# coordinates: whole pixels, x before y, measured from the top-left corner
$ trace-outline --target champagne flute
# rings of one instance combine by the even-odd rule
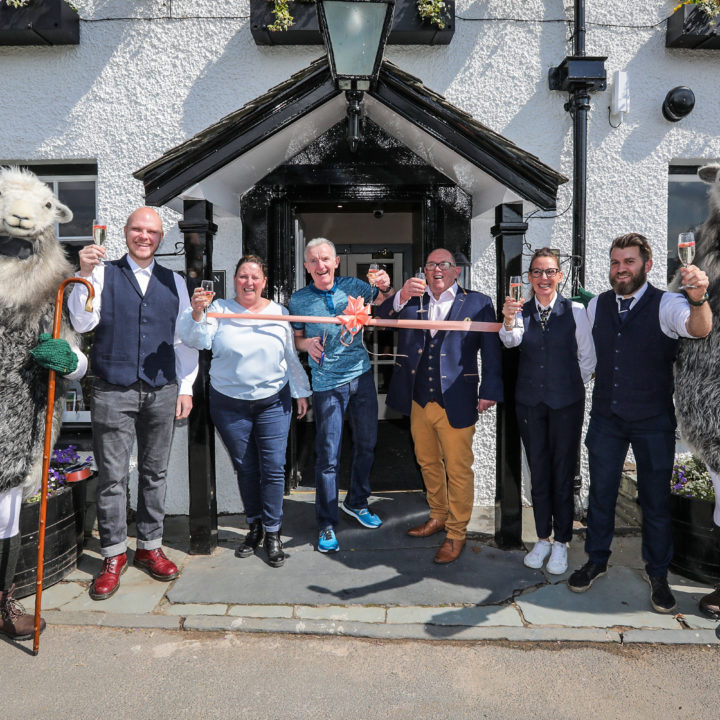
[[[105,224],[101,224],[98,220],[93,220],[92,232],[93,244],[103,247],[105,246],[107,235],[107,227]],[[104,260],[100,258],[98,264],[100,266],[104,265]]]
[[[380,265],[376,263],[370,263],[367,276],[368,277],[368,281],[373,289],[375,286],[376,276],[380,269]]]
[[[423,283],[426,287],[426,281],[425,274],[421,266],[415,276],[418,279],[422,280]],[[417,312],[419,314],[426,312],[423,306],[423,294],[419,298],[419,308]]]
[[[693,261],[695,254],[695,240],[693,232],[682,232],[684,233],[679,233],[677,246],[678,250],[678,257],[681,262],[683,267],[687,268]],[[681,289],[692,288],[696,286],[690,285],[680,285]]]
[[[374,299],[374,290],[376,286],[375,282],[376,280],[376,276],[380,269],[379,264],[375,263],[370,263],[367,276],[369,282],[371,286],[370,303],[371,313],[372,315],[372,311]]]
[[[509,295],[515,302],[519,302],[522,298],[522,291],[523,285],[521,276],[510,276],[509,281]],[[519,321],[518,314],[520,313],[516,313],[514,318],[513,327],[516,328],[522,327],[522,323]]]
[[[204,321],[207,325],[207,310],[212,301],[214,293],[214,281],[210,280],[201,280],[201,288],[205,294],[206,298],[206,303],[204,311]]]

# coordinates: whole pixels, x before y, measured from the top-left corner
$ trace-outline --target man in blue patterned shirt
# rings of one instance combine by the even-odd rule
[[[344,418],[348,415],[353,433],[353,449],[350,485],[341,509],[369,529],[379,527],[383,521],[368,509],[368,498],[371,492],[369,481],[377,435],[377,397],[368,355],[359,334],[349,345],[340,341],[341,326],[336,324],[294,323],[296,349],[308,353],[312,376],[313,404],[316,427],[316,513],[319,531],[318,548],[319,552],[337,552],[339,547],[334,530],[338,523],[338,488],[337,483]],[[361,297],[369,304],[379,296],[384,301],[392,292],[386,271],[377,272],[374,288],[358,278],[334,276],[339,263],[333,243],[321,237],[308,242],[304,254],[304,265],[312,279],[311,283],[291,296],[289,304],[290,314],[334,317],[345,310],[349,297]]]

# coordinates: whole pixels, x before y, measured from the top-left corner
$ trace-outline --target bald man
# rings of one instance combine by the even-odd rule
[[[154,257],[163,237],[162,220],[155,210],[145,207],[132,212],[124,228],[127,252],[119,261],[103,262],[105,248],[88,244],[79,252],[80,276],[90,279],[96,289],[92,312],[85,312],[86,287],[76,284],[68,302],[71,321],[77,332],[95,331],[91,359],[94,382],[91,402],[94,452],[98,469],[97,510],[103,567],[89,589],[92,600],[106,600],[118,590],[120,576],[127,566],[127,491],[131,448],[136,438],[138,462],[137,547],[133,563],[161,582],[177,578],[179,569],[166,556],[162,548],[167,469],[175,419],[187,418],[192,408],[192,387],[197,373],[198,351],[182,344],[176,333],[177,318],[191,304],[183,278],[155,262]]]

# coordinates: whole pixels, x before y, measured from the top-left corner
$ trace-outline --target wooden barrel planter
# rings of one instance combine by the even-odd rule
[[[77,563],[83,552],[86,482],[77,482],[64,487],[61,491],[48,496],[47,505],[43,582],[43,589],[47,589],[64,578],[77,567]],[[37,551],[40,502],[23,503],[20,516],[21,550],[14,581],[16,585],[16,597],[21,598],[34,593],[37,576]]]
[[[713,522],[714,504],[707,501],[670,495],[674,549],[674,556],[669,569],[684,576],[704,583],[713,585],[720,582],[720,530]]]

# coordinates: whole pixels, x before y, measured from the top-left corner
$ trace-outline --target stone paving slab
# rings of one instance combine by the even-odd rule
[[[262,618],[266,617],[273,618],[292,618],[294,607],[289,605],[237,605],[229,607],[228,615],[236,617],[240,616],[245,617],[249,617]]]
[[[339,621],[348,621],[370,623],[385,623],[387,610],[383,607],[345,606],[336,606],[296,606],[294,610],[294,617],[302,619],[317,619]]]
[[[139,614],[113,613],[82,611],[74,612],[53,610],[42,614],[48,624],[76,626],[85,626],[90,625],[98,627],[131,628],[176,630],[180,629],[180,619],[176,617],[153,614],[143,615]]]
[[[470,541],[461,557],[451,565],[441,566],[433,563],[433,550],[393,547],[380,550],[342,550],[338,553],[322,554],[309,549],[292,551],[283,568],[270,568],[260,555],[242,559],[236,558],[231,548],[220,548],[210,557],[188,557],[182,574],[166,595],[171,603],[199,602],[203,603],[276,604],[279,598],[290,604],[316,605],[337,604],[390,605],[427,605],[499,603],[512,597],[513,593],[546,582],[543,573],[523,567],[522,552],[505,551]]]
[[[519,613],[515,607],[506,605],[500,606],[455,607],[395,607],[387,609],[387,623],[417,623],[429,625],[470,626],[472,627],[507,626],[523,627],[523,623]]]
[[[627,626],[637,628],[647,627],[652,628],[677,629],[680,623],[672,616],[656,613],[651,608],[649,600],[649,585],[632,569],[620,566],[610,566],[607,575],[596,580],[586,593],[572,593],[564,583],[551,584],[517,598],[516,602],[526,621],[532,625],[546,626],[550,625],[600,627]]]
[[[670,644],[676,645],[683,644],[697,644],[720,645],[720,640],[714,630],[685,630],[680,632],[669,630],[631,630],[623,633],[623,642],[629,643]]]

